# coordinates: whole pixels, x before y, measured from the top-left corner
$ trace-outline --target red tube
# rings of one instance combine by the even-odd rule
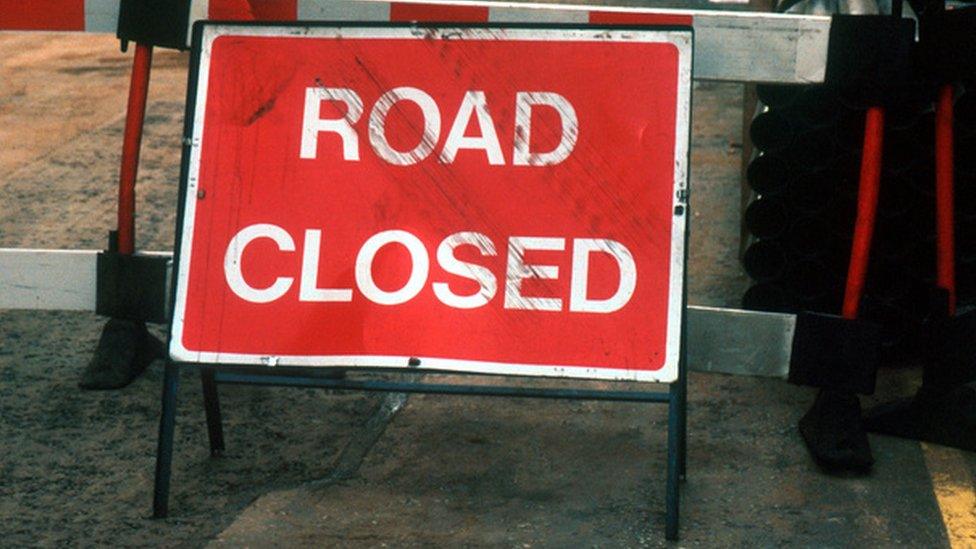
[[[937,285],[949,292],[949,314],[954,316],[956,301],[954,218],[954,190],[953,171],[954,167],[953,122],[953,110],[954,88],[950,83],[940,88],[936,112],[935,145],[936,173],[936,212],[937,246]]]
[[[857,317],[867,273],[871,245],[876,219],[882,164],[883,132],[884,124],[884,109],[880,107],[872,107],[867,110],[859,185],[857,210],[850,261],[846,284],[842,313],[845,318],[853,319]]]
[[[152,45],[137,44],[135,49],[126,116],[119,182],[117,239],[120,254],[134,254],[135,220],[135,186],[147,99],[152,55]]]

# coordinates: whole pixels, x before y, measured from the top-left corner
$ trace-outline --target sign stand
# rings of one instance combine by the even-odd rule
[[[376,392],[415,393],[472,396],[488,396],[575,400],[653,403],[668,404],[668,413],[665,532],[668,540],[678,540],[679,514],[679,482],[686,478],[687,398],[687,377],[684,356],[682,356],[678,380],[668,386],[668,392],[620,391],[455,384],[436,384],[396,381],[362,380],[328,377],[328,371],[309,369],[286,369],[248,368],[179,364],[168,360],[165,368],[155,476],[153,510],[154,519],[168,516],[168,503],[179,374],[181,368],[198,366],[202,380],[205,410],[211,457],[219,457],[225,450],[217,384],[291,387]]]
[[[370,25],[347,23],[252,25],[200,22],[194,28],[174,262],[170,359],[165,368],[154,490],[153,516],[167,517],[180,369],[197,369],[201,374],[211,456],[224,451],[218,384],[239,384],[361,391],[658,403],[667,404],[666,538],[678,538],[679,484],[686,471],[686,258],[692,38],[690,27],[604,27],[569,25]],[[415,381],[417,373],[632,381],[668,384],[667,391],[625,391],[470,383],[440,384]],[[387,379],[357,377],[356,372],[389,374]],[[313,336],[332,326],[327,339]]]

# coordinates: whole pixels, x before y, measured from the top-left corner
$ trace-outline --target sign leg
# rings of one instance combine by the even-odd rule
[[[679,475],[681,480],[685,480],[687,475],[687,376],[687,368],[681,367],[679,371],[679,376],[678,389],[680,393],[678,410],[679,418]]]
[[[681,384],[680,379],[676,382],[671,384],[669,389],[670,395],[668,406],[668,434],[667,457],[666,504],[666,521],[665,530],[666,540],[678,540],[679,514],[679,487],[681,436]]]
[[[167,361],[164,377],[162,399],[162,408],[160,422],[155,475],[153,513],[153,518],[165,518],[168,513],[168,502],[175,422],[175,417],[179,375],[179,370],[176,364]]]
[[[203,368],[201,371],[201,379],[203,392],[205,413],[209,439],[211,457],[220,457],[225,449],[222,425],[222,419],[214,370],[210,368]]]

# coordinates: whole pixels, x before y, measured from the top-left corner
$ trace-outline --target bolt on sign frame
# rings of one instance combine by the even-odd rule
[[[178,375],[181,366],[201,368],[212,453],[223,451],[217,383],[258,384],[353,390],[668,403],[666,537],[678,537],[678,483],[685,470],[686,392],[684,318],[692,57],[692,30],[688,27],[608,27],[572,25],[244,24],[201,22],[195,26],[185,128],[169,360],[165,372],[154,498],[154,516],[167,514]],[[668,383],[668,392],[494,385],[484,382],[487,375]],[[458,373],[473,381],[454,385],[417,382],[417,373]]]

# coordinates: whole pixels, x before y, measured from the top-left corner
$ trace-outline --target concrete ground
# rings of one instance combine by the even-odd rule
[[[0,312],[0,535],[4,545],[325,546],[662,546],[666,410],[663,406],[486,398],[348,394],[269,388],[223,387],[228,452],[221,460],[208,458],[198,384],[190,372],[183,372],[170,519],[149,519],[161,362],[125,391],[83,393],[74,386],[104,322],[89,313]],[[828,477],[810,463],[794,426],[812,399],[812,391],[777,380],[691,374],[689,390],[689,476],[683,488],[681,546],[976,546],[976,456],[911,441],[871,436],[877,466],[868,477]],[[114,200],[129,61],[109,36],[0,34],[0,247],[101,248],[114,220]],[[737,263],[741,86],[703,83],[695,86],[692,170],[693,212],[689,291],[692,304],[734,306],[746,283]],[[161,51],[156,56],[139,184],[138,242],[146,250],[172,247],[186,56]],[[917,378],[913,371],[884,372],[875,401],[910,392]]]

